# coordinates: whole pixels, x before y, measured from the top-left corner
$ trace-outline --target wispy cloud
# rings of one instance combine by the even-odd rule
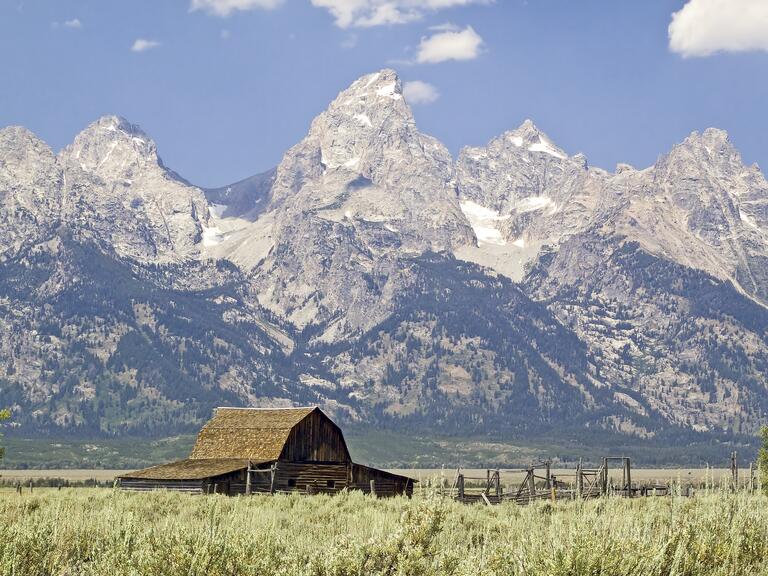
[[[689,0],[678,12],[674,13],[668,29],[670,50],[685,57],[704,57],[720,52],[768,51],[768,0]]]
[[[78,29],[82,28],[82,22],[77,18],[72,18],[74,19],[67,20],[63,22],[57,22],[59,21],[52,22],[52,28],[56,29],[62,27],[72,29]]]
[[[436,101],[441,96],[436,87],[428,83],[417,80],[405,82],[403,88],[403,92],[406,102],[412,105],[426,104],[430,104]]]
[[[428,12],[433,12],[454,7],[478,4],[490,4],[496,0],[310,0],[312,5],[326,10],[334,17],[336,25],[341,28],[357,27],[362,28],[409,23],[420,19]]]
[[[437,63],[452,60],[462,61],[473,60],[480,55],[483,45],[483,39],[471,26],[467,26],[463,31],[451,30],[436,33],[431,36],[422,38],[417,51],[416,62],[421,63]]]
[[[276,8],[282,4],[284,0],[191,0],[190,11],[196,11],[201,10],[213,15],[221,17],[226,17],[237,11],[247,11],[257,9],[263,9],[270,10]]]
[[[430,31],[446,32],[444,31],[457,31],[461,28],[455,24],[447,22],[449,23],[438,24],[440,25],[429,26]]]
[[[162,44],[158,41],[141,38],[136,39],[131,47],[131,51],[136,52],[143,52],[160,46]]]
[[[348,28],[352,27],[365,28],[386,25],[404,24],[421,19],[427,13],[461,6],[491,4],[497,0],[309,0],[313,6],[327,10],[334,18],[336,25],[341,28]],[[190,11],[202,11],[218,17],[227,17],[238,11],[263,10],[272,10],[284,4],[285,0],[190,0]]]

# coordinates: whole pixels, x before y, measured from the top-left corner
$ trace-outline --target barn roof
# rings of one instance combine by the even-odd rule
[[[247,468],[249,461],[240,459],[186,459],[176,462],[155,466],[142,470],[121,475],[121,478],[156,480],[196,480],[214,477]]]
[[[270,409],[236,408],[217,408],[212,419],[205,424],[198,435],[196,443],[189,459],[229,459],[233,458],[265,462],[278,459],[293,427],[315,410],[320,410],[316,406],[302,408]]]

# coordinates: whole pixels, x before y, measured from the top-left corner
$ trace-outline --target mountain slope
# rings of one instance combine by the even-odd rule
[[[396,73],[386,69],[353,82],[313,122],[306,137],[287,152],[276,169],[221,188],[202,191],[164,166],[150,137],[120,117],[102,117],[58,155],[23,127],[0,130],[0,399],[13,406],[17,423],[29,432],[162,434],[195,427],[215,404],[321,404],[343,422],[460,434],[506,433],[521,436],[568,431],[571,439],[604,433],[635,438],[718,438],[753,433],[766,417],[768,362],[768,185],[757,167],[746,167],[722,130],[692,135],[646,170],[621,165],[612,173],[590,166],[583,155],[568,155],[530,121],[480,147],[464,149],[455,163],[442,143],[418,131]]]
[[[541,258],[526,280],[526,287],[532,297],[542,302],[586,343],[600,369],[600,377],[615,387],[625,387],[633,399],[628,405],[637,415],[645,416],[651,410],[657,412],[669,423],[699,431],[723,431],[748,432],[758,429],[768,411],[768,392],[765,376],[768,372],[768,309],[740,292],[729,282],[724,283],[705,273],[650,254],[637,243],[585,235],[571,239],[558,250]],[[632,419],[615,423],[618,429],[631,432],[637,428]]]
[[[100,250],[98,246],[62,228],[44,242],[26,248],[0,265],[0,404],[14,407],[15,423],[32,432],[59,430],[83,433],[169,433],[194,427],[219,403],[258,404],[271,398],[307,400],[308,396],[297,390],[280,346],[261,329],[259,318],[242,300],[240,274],[225,262],[144,269]],[[169,288],[166,277],[176,275],[210,276],[221,279],[217,285],[192,291]]]
[[[155,143],[139,128],[118,117],[103,117],[76,136],[74,143],[61,152],[58,161],[65,174],[64,207],[68,221],[77,222],[80,228],[88,229],[93,237],[107,244],[119,254],[149,262],[167,262],[194,255],[205,238],[208,219],[208,205],[202,190],[191,186],[165,167],[157,154]]]

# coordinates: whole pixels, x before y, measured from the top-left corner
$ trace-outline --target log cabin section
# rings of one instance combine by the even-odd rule
[[[284,492],[323,493],[333,494],[345,489],[356,489],[379,496],[412,495],[414,480],[404,476],[353,463],[341,429],[317,407],[281,409],[217,408],[213,418],[201,428],[189,459],[144,469],[120,476],[120,484],[124,490],[145,491],[159,489],[197,493],[218,493],[231,495]]]

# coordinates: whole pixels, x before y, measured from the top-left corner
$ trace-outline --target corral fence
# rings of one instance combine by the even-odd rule
[[[440,490],[442,494],[463,503],[484,503],[488,505],[511,502],[523,505],[539,500],[575,500],[608,497],[634,498],[676,495],[681,496],[692,496],[698,491],[726,490],[735,491],[745,490],[754,492],[762,489],[760,472],[752,462],[749,466],[749,476],[745,479],[741,479],[736,452],[731,455],[730,476],[729,481],[716,484],[708,472],[702,482],[663,482],[655,481],[635,482],[632,478],[631,459],[624,456],[608,456],[601,459],[599,467],[585,467],[581,459],[573,473],[553,473],[551,460],[534,463],[523,469],[487,469],[484,475],[471,475],[460,467],[456,469],[452,484],[447,488],[441,479]],[[501,473],[511,473],[521,474],[521,480],[503,485]]]

